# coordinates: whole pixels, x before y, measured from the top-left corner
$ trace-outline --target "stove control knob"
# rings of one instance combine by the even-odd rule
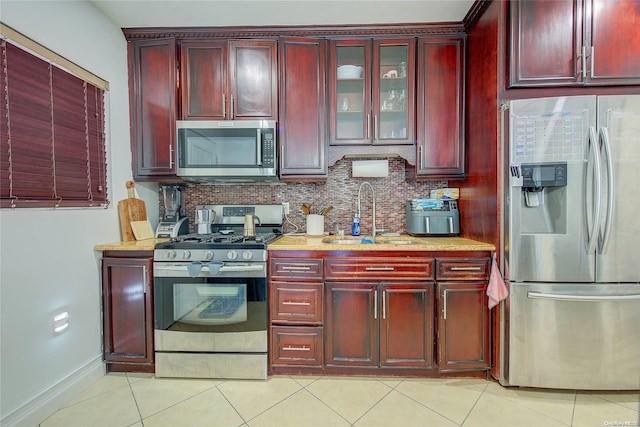
[[[184,250],[182,256],[183,259],[189,259],[191,255],[191,252],[188,250]]]
[[[206,251],[204,255],[205,260],[207,260],[208,261],[213,259],[214,257],[214,252],[212,251]]]
[[[227,255],[228,259],[233,260],[237,259],[238,255],[237,251],[233,250],[231,250],[227,252]]]
[[[170,259],[175,259],[177,255],[176,251],[175,250],[171,250],[167,252],[167,258]]]
[[[244,251],[242,255],[243,259],[246,260],[251,260],[253,257],[253,253],[250,251]]]

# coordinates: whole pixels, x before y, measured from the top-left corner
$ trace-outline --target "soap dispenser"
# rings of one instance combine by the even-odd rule
[[[360,236],[360,218],[358,214],[359,213],[355,213],[353,218],[352,233],[351,231],[352,236]]]

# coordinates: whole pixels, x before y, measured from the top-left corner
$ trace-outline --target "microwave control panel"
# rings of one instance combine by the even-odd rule
[[[262,166],[267,168],[271,168],[275,167],[275,156],[276,148],[275,146],[274,129],[262,130]]]

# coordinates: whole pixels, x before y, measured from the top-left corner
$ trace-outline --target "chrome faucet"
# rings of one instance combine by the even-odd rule
[[[369,182],[363,182],[360,186],[358,191],[357,206],[357,211],[358,215],[362,220],[361,209],[361,195],[363,186],[367,186],[370,188],[372,196],[372,237],[376,238],[375,237],[378,230],[376,228],[376,198],[374,189]]]

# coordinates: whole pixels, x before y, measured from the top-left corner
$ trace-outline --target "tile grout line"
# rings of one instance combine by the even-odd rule
[[[132,386],[132,384],[127,373],[125,373],[125,374],[129,388],[130,391],[134,401],[135,406],[136,404],[136,409],[138,412],[139,417],[139,421],[142,425],[144,427],[144,421],[134,392]]]

